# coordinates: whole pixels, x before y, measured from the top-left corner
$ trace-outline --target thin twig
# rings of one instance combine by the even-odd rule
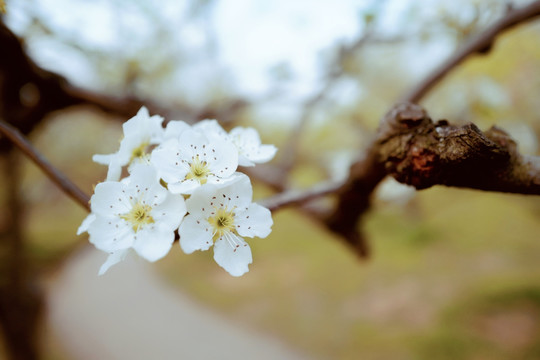
[[[328,182],[319,183],[308,189],[302,190],[290,190],[259,201],[258,203],[266,207],[272,211],[276,211],[284,207],[303,204],[334,192],[343,186],[344,182],[342,181],[332,181]]]
[[[294,166],[297,160],[299,151],[299,141],[315,110],[317,105],[327,97],[329,92],[346,73],[341,63],[345,57],[350,56],[358,51],[366,44],[372,40],[373,36],[372,29],[368,29],[350,45],[342,45],[339,50],[336,58],[333,63],[329,66],[329,70],[320,89],[305,101],[300,118],[296,126],[290,134],[288,139],[284,145],[281,152],[285,154],[281,166],[281,178],[285,179],[283,186],[286,186],[286,180],[291,170]],[[380,42],[385,39],[379,39]]]
[[[39,167],[47,176],[52,181],[64,192],[88,211],[90,211],[89,196],[86,194],[72,182],[63,174],[47,161],[33,145],[22,135],[20,131],[15,128],[4,121],[0,120],[0,132],[6,137]]]
[[[536,1],[526,6],[518,9],[512,10],[485,30],[473,38],[453,55],[432,72],[422,81],[400,100],[406,102],[418,103],[427,93],[431,89],[444,77],[467,57],[474,53],[485,53],[489,51],[498,36],[506,30],[516,25],[530,20],[540,15],[540,1]]]

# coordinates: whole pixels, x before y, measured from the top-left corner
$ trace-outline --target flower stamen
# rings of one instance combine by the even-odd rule
[[[190,170],[187,175],[185,179],[194,179],[198,181],[202,186],[207,182],[207,178],[209,174],[211,174],[209,167],[207,162],[203,160],[203,161],[200,160],[198,154],[190,164]]]
[[[143,142],[137,147],[132,150],[131,157],[129,162],[130,164],[135,160],[144,158],[148,156],[147,151],[149,144],[148,142]]]
[[[154,223],[154,219],[150,214],[152,207],[148,205],[140,203],[136,203],[133,207],[129,213],[119,216],[124,220],[131,224],[135,233],[141,228],[148,224]]]
[[[235,253],[240,246],[241,244],[241,241],[239,241],[239,237],[234,233],[231,232],[224,234],[223,237],[231,247],[233,250]]]
[[[233,210],[228,210],[225,208],[220,208],[216,210],[216,211],[214,216],[208,218],[208,221],[213,228],[213,239],[216,240],[221,237],[228,234],[233,234],[236,232],[234,224],[235,214]]]

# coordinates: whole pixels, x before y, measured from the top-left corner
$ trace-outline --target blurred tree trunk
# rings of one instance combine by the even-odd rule
[[[7,351],[10,358],[15,360],[38,359],[39,355],[38,343],[39,327],[42,316],[44,301],[43,293],[37,284],[35,276],[31,271],[25,252],[21,218],[23,206],[20,196],[20,170],[18,162],[20,155],[13,149],[2,158],[2,176],[6,192],[3,198],[3,210],[4,218],[0,222],[0,322]]]

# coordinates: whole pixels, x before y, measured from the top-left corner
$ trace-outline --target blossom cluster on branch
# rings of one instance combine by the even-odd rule
[[[265,237],[270,233],[273,222],[270,211],[262,206],[252,202],[252,186],[248,176],[237,171],[238,166],[250,166],[272,160],[277,150],[273,145],[262,144],[257,131],[252,128],[237,127],[227,132],[214,120],[204,120],[192,126],[182,121],[172,120],[163,128],[164,119],[160,116],[150,116],[147,109],[143,107],[135,116],[123,124],[124,136],[116,153],[104,155],[94,155],[94,161],[108,166],[107,180],[96,186],[91,201],[91,212],[78,229],[78,234],[88,232],[89,240],[98,249],[110,254],[98,273],[103,274],[113,265],[122,260],[128,252],[133,251],[146,260],[155,261],[169,253],[178,232],[180,246],[185,253],[191,253],[197,250],[208,250],[213,244],[215,261],[233,276],[240,276],[249,270],[248,266],[252,261],[251,251],[243,237]]]

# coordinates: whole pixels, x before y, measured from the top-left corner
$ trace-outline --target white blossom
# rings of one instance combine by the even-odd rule
[[[192,127],[197,130],[202,131],[213,136],[217,136],[233,143],[237,149],[238,153],[238,161],[240,166],[253,166],[257,163],[264,163],[270,161],[275,156],[277,149],[274,145],[262,144],[258,133],[255,128],[235,127],[228,133],[222,128],[216,120],[207,120],[209,119],[198,122]]]
[[[104,264],[103,263],[99,270],[98,275],[103,275],[109,268],[123,260],[126,256],[130,249],[128,248],[129,249],[125,249],[114,251],[115,252],[110,252]]]
[[[116,153],[105,155],[94,155],[94,161],[108,165],[107,181],[97,185],[91,200],[91,213],[80,225],[77,234],[88,232],[90,242],[109,255],[99,271],[100,275],[106,272],[110,267],[123,260],[130,251],[150,261],[156,261],[168,253],[174,241],[176,229],[180,235],[180,245],[184,252],[190,253],[196,250],[207,250],[214,244],[214,260],[233,276],[240,276],[249,270],[248,266],[252,261],[251,250],[243,237],[265,237],[270,233],[273,222],[269,210],[252,202],[252,189],[249,177],[236,171],[239,165],[249,166],[268,161],[274,157],[277,149],[272,145],[262,145],[256,129],[238,127],[228,133],[214,120],[204,120],[193,126],[178,120],[169,121],[164,129],[162,125],[164,119],[159,116],[150,117],[147,109],[143,107],[135,116],[123,125],[124,136]],[[122,171],[127,165],[130,176],[121,180]]]
[[[159,184],[155,171],[150,165],[137,165],[133,167],[131,175],[120,182],[114,181],[108,181],[98,184],[91,199],[91,214],[79,228],[79,232],[88,231],[90,241],[97,248],[110,254],[109,258],[100,271],[101,275],[112,265],[120,261],[128,250],[132,249],[140,256],[150,261],[155,261],[166,255],[170,249],[174,240],[175,232],[186,213],[185,203],[182,196],[172,194]]]
[[[275,155],[278,149],[273,145],[262,144],[258,132],[253,128],[235,127],[229,132],[229,137],[237,148],[239,155],[239,165],[244,166],[253,166],[257,163],[264,163],[270,161]]]
[[[175,138],[179,138],[182,133],[186,130],[190,128],[190,125],[183,121],[179,120],[172,120],[168,122],[164,131],[164,140]]]
[[[177,194],[189,194],[198,187],[205,184],[216,184],[223,183],[233,176],[238,166],[238,154],[233,144],[224,140],[220,137],[216,137],[191,129],[185,129],[178,138],[169,139],[152,152],[151,163],[156,167],[159,177],[165,181],[170,191]]]
[[[206,119],[198,122],[193,125],[193,129],[204,133],[210,136],[215,136],[220,137],[228,141],[228,134],[215,119]]]
[[[96,216],[94,213],[90,213],[83,221],[77,231],[77,235],[79,235],[83,233],[88,231],[88,229],[93,221],[95,220]]]
[[[120,179],[123,165],[124,166],[142,162],[148,162],[149,156],[148,152],[151,145],[159,144],[162,140],[164,135],[164,131],[162,127],[163,117],[156,115],[150,117],[147,108],[143,106],[135,116],[123,124],[123,130],[124,138],[121,140],[118,152],[111,154],[103,155],[97,154],[92,157],[95,162],[109,166],[107,180],[116,181]]]
[[[256,237],[264,238],[270,233],[273,222],[269,210],[257,204],[252,202],[252,188],[248,177],[244,175],[239,175],[231,182],[225,185],[218,185],[210,184],[197,188],[186,202],[189,213],[179,227],[180,245],[185,253],[191,253],[197,250],[207,250],[214,244],[214,258],[216,262],[233,276],[240,276],[249,270],[248,266],[252,261],[251,249],[242,237]]]

